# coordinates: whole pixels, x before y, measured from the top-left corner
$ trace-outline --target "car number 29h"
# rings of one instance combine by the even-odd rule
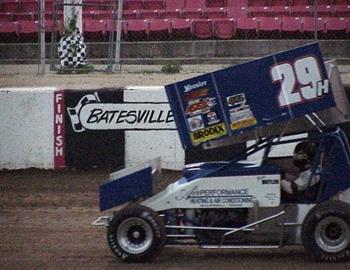
[[[308,56],[303,58],[298,59],[293,63],[280,63],[271,67],[271,75],[273,83],[277,83],[280,82],[281,86],[278,95],[278,101],[280,107],[290,106],[310,100],[321,97],[329,92],[329,79],[323,79],[316,57]]]

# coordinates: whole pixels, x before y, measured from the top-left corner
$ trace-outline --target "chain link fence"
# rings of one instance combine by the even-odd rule
[[[50,45],[50,69],[59,72],[79,72],[90,71],[91,67],[95,71],[112,71],[112,67],[114,63],[115,43],[115,36],[117,28],[117,0],[101,1],[91,0],[93,1],[70,1],[54,0],[53,5],[53,17],[52,21],[56,23],[52,27]],[[66,15],[62,16],[62,11]],[[65,53],[68,57],[63,57]],[[97,65],[92,65],[92,63],[97,63]],[[75,40],[76,44],[72,44]],[[81,66],[82,62],[85,65]]]
[[[59,42],[64,34],[65,7],[70,6],[81,7],[82,33],[86,47],[87,60],[97,65],[96,70],[111,71],[111,66],[117,63],[137,63],[143,59],[149,59],[148,63],[153,63],[160,59],[170,59],[175,58],[186,60],[196,55],[200,58],[214,58],[215,52],[201,52],[197,48],[201,42],[212,42],[234,46],[236,41],[285,40],[302,40],[306,43],[312,40],[350,40],[350,0],[123,0],[83,0],[79,2],[64,0],[45,0],[45,9],[42,13],[45,19],[44,29],[46,46],[46,64],[50,63],[51,69],[59,70],[61,65],[58,53]],[[40,44],[40,0],[1,0],[0,5],[0,64],[27,63],[38,64],[40,60],[40,53],[43,48]],[[117,33],[118,24],[120,29],[121,55],[119,60]],[[120,26],[118,22],[118,8],[122,4],[121,15]],[[236,48],[237,51],[245,48]],[[237,55],[231,55],[232,59]]]

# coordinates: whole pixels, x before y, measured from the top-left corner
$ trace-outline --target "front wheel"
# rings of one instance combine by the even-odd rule
[[[315,207],[315,208],[307,217],[303,225],[302,238],[304,247],[316,260],[321,261],[335,262],[348,261],[350,258],[350,206],[345,203],[337,201],[331,201]]]
[[[151,260],[160,252],[165,240],[165,232],[163,223],[157,213],[147,207],[137,206],[138,207],[126,208],[117,213],[110,222],[107,232],[107,241],[113,253],[124,262],[138,262]]]

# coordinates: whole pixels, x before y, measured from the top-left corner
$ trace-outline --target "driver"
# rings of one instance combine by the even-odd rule
[[[301,191],[303,191],[308,187],[314,186],[316,184],[320,181],[319,175],[313,176],[311,178],[311,162],[314,157],[316,152],[314,143],[304,141],[297,144],[294,150],[293,158],[293,162],[295,166],[299,168],[299,174],[297,175],[288,174],[282,175],[281,186],[283,191],[287,192],[289,194],[296,194]]]

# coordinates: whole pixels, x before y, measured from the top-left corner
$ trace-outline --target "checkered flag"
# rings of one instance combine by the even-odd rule
[[[86,45],[85,45],[83,37],[79,34],[75,34],[68,36],[64,36],[60,39],[58,49],[58,54],[61,60],[61,66],[64,67],[72,68],[81,67],[86,65]]]

